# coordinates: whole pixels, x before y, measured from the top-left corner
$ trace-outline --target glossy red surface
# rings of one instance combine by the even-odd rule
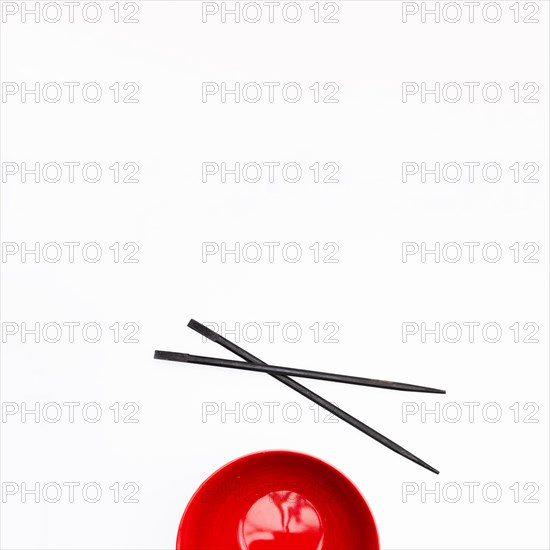
[[[229,463],[216,472],[201,485],[188,504],[179,527],[176,550],[379,550],[378,535],[373,517],[367,504],[355,486],[335,468],[311,456],[287,451],[267,451],[246,456]]]

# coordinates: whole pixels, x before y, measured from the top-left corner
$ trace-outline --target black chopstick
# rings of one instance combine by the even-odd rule
[[[317,404],[336,416],[377,441],[393,451],[423,467],[434,473],[439,474],[439,471],[434,468],[397,444],[352,416],[315,393],[291,378],[283,375],[269,374],[276,379]],[[210,340],[217,343],[226,349],[239,356],[246,361],[256,364],[268,365],[267,364],[225,338],[195,320],[191,319],[187,326]]]
[[[446,394],[444,390],[410,384],[366,378],[362,377],[315,371],[252,363],[247,362],[200,356],[190,354],[156,350],[154,356],[155,359],[221,367],[256,371],[271,374],[275,374],[351,384],[395,390],[403,391]]]

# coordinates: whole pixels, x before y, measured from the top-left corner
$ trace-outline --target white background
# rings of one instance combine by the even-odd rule
[[[502,20],[490,24],[476,11],[474,22],[421,21],[419,13],[404,23],[399,1],[339,1],[338,24],[313,23],[312,2],[301,2],[303,17],[289,25],[277,10],[274,23],[220,22],[220,14],[203,23],[201,1],[139,2],[138,23],[113,23],[112,2],[101,2],[103,16],[95,25],[82,20],[82,4],[75,8],[75,22],[22,21],[20,11],[1,24],[1,75],[4,83],[80,82],[74,102],[2,96],[2,162],[98,162],[105,170],[100,181],[36,182],[13,175],[2,182],[2,241],[19,245],[99,242],[104,256],[96,263],[64,256],[55,263],[19,254],[3,257],[2,314],[5,343],[2,354],[2,549],[171,549],[184,508],[201,481],[224,463],[249,452],[282,448],[309,453],[334,465],[358,485],[373,511],[386,549],[548,549],[548,2],[536,2],[538,23],[514,23],[513,2],[500,2]],[[441,470],[439,478],[398,456],[343,423],[318,422],[307,401],[267,376],[153,361],[155,348],[229,358],[229,354],[185,327],[191,316],[203,322],[264,326],[258,343],[240,333],[240,344],[267,362],[444,387],[447,396],[416,395],[310,381],[306,384]],[[201,182],[201,166],[205,162],[298,162],[304,170],[301,182]],[[220,95],[201,101],[202,82],[300,82],[305,93],[301,101],[220,102]],[[497,162],[504,170],[500,181],[421,182],[418,176],[402,182],[402,162]],[[496,103],[485,102],[478,86],[474,102],[421,101],[419,94],[402,102],[402,83],[499,82],[504,96]],[[485,262],[478,247],[474,261],[402,260],[402,243],[499,242],[504,256],[496,263]],[[201,256],[205,243],[300,243],[303,259],[293,264],[276,255],[274,262]],[[6,494],[5,487],[97,482],[104,491],[99,503],[86,503],[78,489],[73,503],[65,492],[58,503]],[[86,343],[77,328],[73,344],[65,331],[57,343],[21,337],[22,324],[98,323],[104,331],[99,343]],[[465,334],[457,344],[414,335],[402,342],[402,323],[481,323],[471,344]],[[65,413],[56,423],[19,412],[36,404],[80,402],[73,424]],[[203,418],[205,402],[220,410],[258,403],[264,413],[258,422],[219,413]],[[463,417],[454,423],[455,405],[441,417],[413,415],[403,422],[403,407],[459,404]],[[313,183],[309,168],[314,162],[339,164],[338,183]],[[309,85],[336,81],[338,104],[314,103]],[[137,162],[138,183],[114,183],[109,165]],[[112,83],[138,82],[138,103],[113,102]],[[509,85],[537,82],[539,103],[514,102]],[[538,163],[537,183],[514,183],[509,165]],[[509,245],[536,242],[538,263],[515,263]],[[139,343],[115,343],[110,325],[137,323]],[[110,485],[136,483],[138,503],[114,503]],[[310,245],[337,242],[337,263],[314,262]],[[138,243],[137,263],[113,262],[114,243]],[[137,423],[113,422],[112,404],[137,403]],[[537,343],[515,343],[510,325],[538,324]],[[336,323],[338,343],[314,342],[313,323]],[[83,100],[79,91],[86,82],[99,82],[105,95],[95,104]],[[499,342],[489,344],[481,335],[481,325],[497,322],[504,332]],[[97,402],[104,414],[97,424],[82,419],[82,404]],[[293,344],[280,331],[285,323],[298,323],[303,335]],[[481,412],[488,402],[502,409],[502,419],[491,423]],[[481,490],[489,482],[503,490],[499,502],[489,502]],[[293,424],[280,413],[297,403],[303,417]],[[265,402],[279,402],[274,422],[269,422]],[[463,403],[479,403],[471,423]],[[281,323],[270,342],[265,323]],[[470,503],[466,483],[479,484]],[[418,487],[418,493],[404,498],[404,487]],[[538,408],[532,424],[524,422],[527,413]],[[519,403],[519,422],[514,422],[513,403]],[[519,484],[519,502],[514,502],[513,484]],[[521,20],[532,9],[521,5]],[[464,491],[454,504],[457,485]]]

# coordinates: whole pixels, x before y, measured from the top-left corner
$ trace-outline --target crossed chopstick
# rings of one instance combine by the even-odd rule
[[[194,330],[208,339],[220,345],[245,360],[243,361],[227,360],[166,351],[155,351],[154,358],[165,360],[247,370],[267,373],[302,395],[393,451],[438,475],[439,471],[397,444],[296,381],[288,376],[331,381],[396,390],[444,394],[444,390],[402,383],[329,373],[269,365],[207,327],[192,319],[188,322],[188,327]]]

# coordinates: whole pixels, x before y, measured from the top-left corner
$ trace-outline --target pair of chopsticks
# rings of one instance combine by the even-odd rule
[[[330,381],[395,390],[444,394],[444,390],[402,383],[329,373],[269,365],[207,327],[192,319],[188,322],[188,327],[240,357],[245,361],[228,360],[167,351],[155,351],[154,358],[163,360],[247,370],[268,373],[276,379],[380,443],[398,454],[439,475],[439,471],[394,442],[384,436],[291,378],[289,376]]]

